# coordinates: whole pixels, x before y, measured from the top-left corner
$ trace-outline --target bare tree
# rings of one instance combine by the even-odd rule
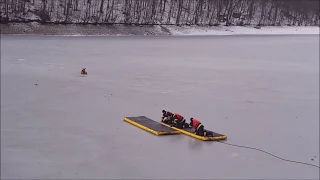
[[[28,21],[35,17],[44,22],[69,23],[97,23],[152,24],[156,23],[167,24],[182,24],[213,25],[219,23],[231,24],[235,21],[242,21],[246,24],[277,25],[283,24],[303,26],[304,25],[319,25],[319,0],[228,0],[0,0],[0,8],[1,22],[5,22]]]

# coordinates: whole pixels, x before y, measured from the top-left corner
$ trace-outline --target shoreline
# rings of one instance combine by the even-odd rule
[[[109,25],[111,24],[103,25],[94,25],[90,24],[86,25],[70,24],[41,24],[33,22],[29,23],[13,23],[1,24],[0,29],[1,35],[35,35],[58,36],[193,36],[236,35],[319,35],[319,26],[265,26],[261,27],[249,26],[207,26],[185,25],[181,26],[173,25],[125,25],[119,24]]]

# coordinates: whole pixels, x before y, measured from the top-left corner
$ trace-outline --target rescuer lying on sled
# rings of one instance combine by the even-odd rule
[[[176,112],[173,116],[173,126],[177,128],[183,129],[187,127],[188,127],[188,123],[187,125],[185,118],[181,115],[177,113]]]
[[[213,137],[213,133],[210,131],[205,130],[203,124],[198,120],[194,118],[190,118],[190,125],[189,123],[190,127],[189,125],[190,128],[194,128],[195,130],[194,134],[201,136]]]
[[[173,116],[174,114],[172,112],[168,111],[162,110],[162,115],[161,122],[163,122],[167,124],[173,124]]]

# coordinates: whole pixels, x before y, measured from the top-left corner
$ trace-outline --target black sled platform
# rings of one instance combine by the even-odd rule
[[[124,117],[124,121],[125,121],[146,131],[149,132],[158,136],[163,135],[180,134],[180,132],[164,125],[158,122],[144,116],[138,116],[136,117]]]
[[[171,127],[170,125],[163,122],[161,122],[161,124],[171,128],[180,132],[187,135],[200,140],[207,141],[215,141],[224,140],[228,138],[226,137],[228,136],[224,135],[211,131],[213,135],[214,136],[200,136],[193,133],[195,131],[192,129],[188,128],[180,129],[175,127]],[[208,131],[207,129],[206,131]]]

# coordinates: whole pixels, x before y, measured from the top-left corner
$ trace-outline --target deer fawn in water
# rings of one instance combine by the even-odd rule
[[[86,75],[87,75],[86,68],[83,68],[81,72],[81,74]]]

